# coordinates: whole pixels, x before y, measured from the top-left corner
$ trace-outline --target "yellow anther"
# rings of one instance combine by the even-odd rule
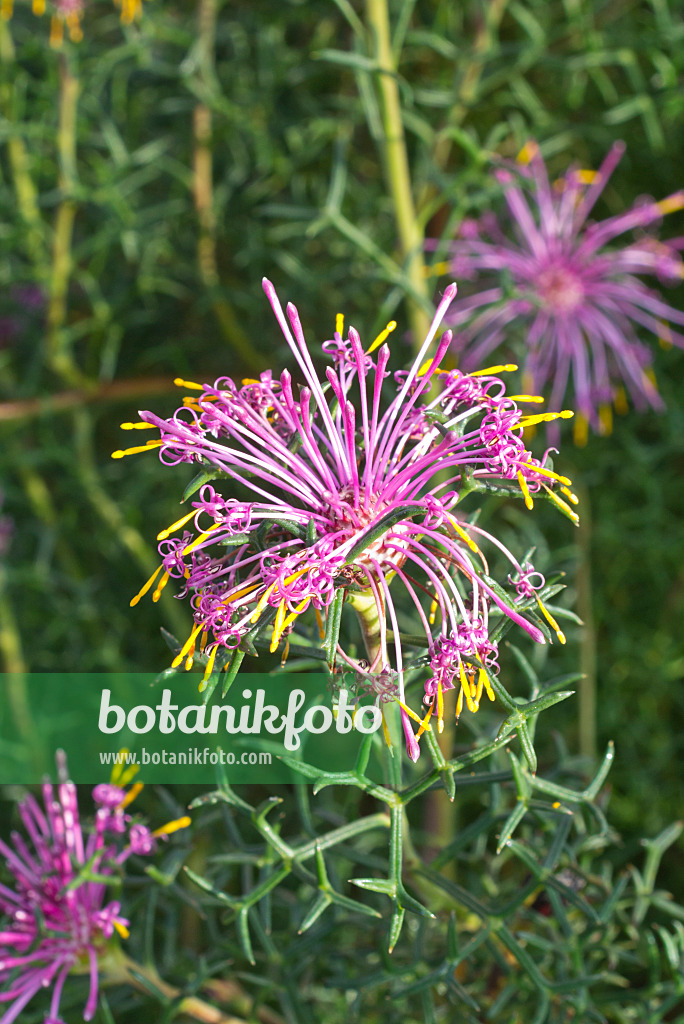
[[[209,679],[213,671],[216,658],[218,652],[219,646],[217,643],[209,654],[202,680],[199,688],[201,693],[205,689]]]
[[[144,788],[144,783],[138,782],[133,785],[119,804],[117,809],[123,810],[130,806]],[[125,785],[125,782],[121,781],[119,785]],[[136,764],[135,769],[139,768]]]
[[[195,382],[187,381],[181,378],[174,378],[173,384],[179,387],[183,387],[192,390],[204,391],[204,386]]]
[[[518,368],[518,364],[502,364],[471,372],[469,376],[475,377],[483,375],[495,375],[501,372],[515,372]]]
[[[519,152],[516,158],[517,162],[523,164],[529,164],[532,159],[536,156],[539,150],[538,144],[533,140],[529,140],[522,148]]]
[[[532,510],[534,506],[534,503],[526,481],[520,469],[517,473],[517,477],[520,488],[524,497],[525,504],[528,509]]]
[[[431,369],[434,363],[434,359],[430,359],[424,362],[418,371],[417,376],[422,376],[428,373]],[[446,371],[441,367],[437,367],[435,370],[436,373],[442,373]]]
[[[463,704],[464,693],[463,689],[459,689],[459,694],[457,700],[455,715],[457,721],[462,712]]]
[[[421,718],[398,698],[395,698],[402,709],[410,718],[423,727],[428,731],[432,731],[430,725],[426,723],[426,720]]]
[[[13,0],[1,0],[0,7],[0,19],[7,21],[11,19],[13,12]]]
[[[258,380],[253,378],[242,378],[242,384],[246,386],[253,385],[262,383]],[[212,395],[208,397],[213,397]]]
[[[586,446],[588,439],[588,420],[581,413],[577,413],[574,424],[573,437],[576,446],[581,447]]]
[[[381,715],[383,735],[387,746],[392,751],[392,745],[391,738],[384,713],[381,707]]]
[[[629,409],[626,392],[623,386],[618,386],[614,396],[614,403],[615,411],[620,415],[626,415]]]
[[[127,927],[119,920],[115,918],[112,922],[115,929],[121,938],[125,939],[129,938],[130,933]]]
[[[316,619],[319,635],[319,637],[321,640],[325,639],[325,635],[326,633],[324,624],[319,609],[314,606],[314,612]]]
[[[656,203],[656,206],[660,213],[666,214],[684,209],[684,191],[680,191]]]
[[[192,551],[209,537],[211,533],[220,528],[221,528],[222,524],[214,524],[202,533],[183,549],[182,555],[184,556]]]
[[[438,607],[438,602],[436,598],[434,598],[431,603],[429,614],[429,623],[431,626],[434,625],[436,618],[436,614]]]
[[[542,483],[542,485],[546,491],[550,499],[567,514],[576,525],[579,525],[579,517],[575,511],[548,486]]]
[[[461,540],[463,540],[472,552],[477,554],[482,557],[482,553],[478,546],[467,533],[453,517],[447,513],[447,519]]]
[[[495,702],[495,695],[492,689],[490,681],[488,675],[484,669],[480,669],[480,679],[483,684],[488,697],[490,701]]]
[[[45,12],[46,5],[45,0],[33,0],[32,5],[32,13],[37,16],[42,16]]]
[[[571,491],[567,487],[563,486],[560,489],[563,494],[574,504],[576,505],[580,502],[578,496]]]
[[[159,600],[162,592],[164,588],[167,584],[170,577],[168,572],[165,572],[161,578],[158,584],[153,593],[152,598],[153,603],[157,603]]]
[[[444,726],[443,718],[444,716],[444,703],[443,692],[441,683],[439,681],[437,691],[437,703],[438,725],[439,734],[443,732]]]
[[[204,623],[198,623],[193,629],[190,635],[183,646],[181,650],[172,662],[171,667],[176,668],[181,664],[190,650],[194,650],[195,642],[197,635],[204,627]]]
[[[154,424],[152,424],[140,421],[141,422],[125,422],[120,424],[120,428],[124,430],[135,430],[158,429]]]
[[[461,686],[460,694],[465,696],[466,703],[469,710],[474,714],[478,709],[478,702],[472,698],[475,691],[474,685],[471,692],[471,686],[466,674],[462,661],[459,661],[459,674]],[[461,705],[457,704],[457,717],[462,707],[462,701],[458,701]]]
[[[152,833],[154,837],[159,837],[163,835],[168,835],[185,828],[189,827],[191,824],[191,818],[188,816],[184,816],[180,818],[169,822],[157,829]]]
[[[606,435],[611,435],[613,427],[612,408],[609,404],[604,404],[600,406],[599,413],[599,419],[601,427],[601,432]]]
[[[424,266],[422,269],[423,277],[427,278],[442,275],[448,273],[450,268],[450,263],[447,261],[441,261],[429,266]]]
[[[283,654],[281,658],[280,667],[284,668],[288,658],[290,646],[290,641],[288,636],[286,640],[283,651]]]
[[[172,533],[187,523],[191,518],[197,514],[197,510],[193,508],[191,511],[165,529],[158,533],[157,538],[159,541],[164,540]]]
[[[129,601],[130,607],[136,606],[144,595],[149,591],[163,567],[161,564],[154,572],[135,596]]]
[[[581,184],[590,185],[600,178],[600,172],[588,169],[581,169],[576,172],[576,177]]]
[[[559,419],[569,419],[574,416],[574,412],[570,410],[563,410],[559,412],[548,412],[522,417],[516,426],[526,428],[544,422],[551,422]]]
[[[658,337],[660,345],[664,350],[669,350],[673,345],[672,334],[669,325],[666,321],[659,319],[658,321]]]
[[[139,765],[133,764],[125,767],[125,768],[118,784],[122,787],[127,786],[138,773],[140,769]],[[138,783],[131,788],[135,795],[130,799],[135,799],[139,792],[144,788],[143,783]]]
[[[433,713],[433,706],[431,703],[426,714],[422,721],[419,729],[416,735],[416,739],[419,739],[426,730],[428,728],[428,724]],[[440,733],[442,730],[440,728]]]
[[[538,595],[534,595],[536,596],[537,603],[543,615],[556,633],[561,644],[566,644],[566,638],[554,617],[544,605]]]
[[[344,329],[344,315],[340,313],[336,314],[335,327],[335,332],[341,336],[342,336]]]
[[[573,482],[568,478],[558,474],[542,466],[538,466],[531,463],[521,463],[522,466],[531,470],[540,475],[557,481],[564,485],[568,486]]]
[[[66,22],[69,30],[69,34],[71,41],[76,43],[81,41],[83,37],[83,33],[80,26],[80,15],[76,12],[70,12],[66,17]]]
[[[272,639],[270,646],[270,652],[274,653],[277,648],[281,633],[284,625],[286,609],[286,601],[283,599],[278,607],[273,627]]]
[[[59,48],[63,41],[63,21],[55,15],[53,15],[51,21],[50,30],[49,43],[52,48]]]
[[[537,396],[528,394],[522,394],[520,395],[516,395],[510,396],[510,400],[517,402],[522,402],[543,403],[545,399],[541,396]]]
[[[145,446],[137,446],[123,450],[117,450],[111,453],[111,458],[115,459],[119,459],[131,454],[134,454],[148,451],[161,446],[165,442],[159,441],[149,441]]]
[[[392,320],[387,325],[383,331],[377,336],[371,345],[366,354],[370,354],[384,343],[391,332],[394,331],[397,325],[396,321]]]

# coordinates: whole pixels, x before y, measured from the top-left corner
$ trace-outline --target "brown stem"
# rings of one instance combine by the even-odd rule
[[[76,389],[45,396],[19,401],[0,403],[0,422],[18,422],[62,412],[105,401],[118,402],[125,402],[139,397],[176,391],[171,379],[159,377],[117,381],[86,389]]]
[[[182,991],[164,981],[152,966],[143,966],[135,962],[120,951],[115,951],[103,963],[105,981],[110,984],[127,984],[139,991],[149,994],[149,985],[168,1000],[178,1000]],[[243,1004],[245,1014],[253,1018],[254,1011],[263,1024],[283,1024],[282,1018],[275,1012],[265,1007],[254,1010],[253,1001],[236,981],[209,980],[204,987],[213,998],[218,998],[225,1002],[238,1001]],[[245,1019],[222,1011],[199,997],[193,996],[181,997],[177,1007],[181,1013],[205,1024],[246,1024]]]

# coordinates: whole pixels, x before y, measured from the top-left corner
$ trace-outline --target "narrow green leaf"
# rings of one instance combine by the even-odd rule
[[[402,520],[414,517],[418,515],[425,516],[425,509],[412,504],[399,507],[387,513],[369,530],[363,535],[359,539],[349,552],[347,556],[347,564],[351,564],[355,558],[369,547],[395,525]]]
[[[238,935],[241,947],[246,958],[251,964],[255,964],[255,960],[249,928],[249,911],[246,906],[238,913],[237,924]]]

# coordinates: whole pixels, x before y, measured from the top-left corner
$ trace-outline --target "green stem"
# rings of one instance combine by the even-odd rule
[[[57,211],[54,229],[52,258],[47,315],[47,335],[48,359],[51,367],[66,383],[84,388],[89,382],[75,364],[69,346],[68,333],[65,328],[68,289],[72,268],[71,248],[76,207],[73,197],[76,184],[76,152],[77,106],[81,83],[72,72],[66,55],[62,54],[60,58],[59,121],[57,136],[57,144],[60,169],[59,186],[62,197]]]
[[[413,296],[421,296],[422,302],[412,298],[407,299],[409,318],[416,348],[420,346],[429,328],[430,297],[423,256],[424,238],[417,219],[411,185],[410,171],[402,118],[396,68],[392,51],[387,0],[366,0],[367,21],[370,29],[376,66],[384,135],[383,142],[385,168],[390,196],[392,201],[400,246]]]
[[[581,513],[578,540],[580,552],[580,560],[577,575],[577,607],[578,613],[584,624],[581,634],[580,649],[580,668],[583,674],[578,687],[579,709],[579,746],[581,755],[594,761],[597,755],[596,704],[596,636],[592,600],[591,563],[591,540],[592,526],[589,496],[585,489],[578,489]]]
[[[43,223],[39,211],[37,190],[30,172],[30,160],[24,140],[21,136],[19,126],[15,124],[15,50],[8,24],[0,19],[0,62],[5,70],[8,79],[0,87],[0,110],[8,122],[10,129],[7,146],[18,210],[25,226],[24,241],[30,259],[34,266],[38,280],[47,281],[49,274],[49,263],[46,252]]]
[[[361,630],[365,648],[369,662],[373,664],[381,648],[381,635],[380,614],[373,594],[356,593],[349,596],[348,602],[356,613]]]
[[[197,61],[198,93],[208,101],[198,103],[193,110],[193,194],[199,226],[197,249],[198,268],[201,280],[211,295],[212,308],[226,339],[247,368],[263,367],[263,361],[239,323],[233,307],[221,293],[216,254],[216,216],[214,207],[211,98],[219,89],[215,74],[215,45],[217,0],[198,0],[198,50]]]

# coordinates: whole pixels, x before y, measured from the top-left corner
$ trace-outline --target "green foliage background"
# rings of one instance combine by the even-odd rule
[[[189,612],[167,592],[160,604],[127,605],[156,564],[154,536],[173,519],[187,476],[144,455],[113,462],[108,453],[133,441],[117,427],[142,407],[170,413],[178,401],[173,377],[205,380],[283,366],[288,356],[259,284],[264,274],[299,308],[308,337],[320,341],[330,336],[339,311],[369,339],[395,316],[395,361],[444,279],[429,277],[417,292],[398,235],[383,155],[383,131],[368,13],[360,0],[151,1],[139,23],[121,27],[116,9],[104,0],[87,4],[83,42],[50,49],[48,27],[19,2],[12,22],[0,23],[0,482],[13,530],[0,572],[0,653],[5,671],[162,670],[169,659],[159,626],[186,634]],[[487,174],[490,152],[513,157],[531,136],[539,141],[553,174],[574,162],[595,168],[615,138],[624,138],[628,150],[601,201],[602,214],[619,212],[644,193],[660,198],[682,187],[684,24],[679,0],[423,0],[395,0],[389,8],[418,225],[426,237],[448,237],[462,218],[499,205],[498,189]],[[575,537],[551,515],[540,521],[552,562],[567,570],[569,608],[579,599],[587,628],[570,630],[568,646],[535,667],[549,676],[583,669],[595,684],[596,708],[566,701],[543,718],[542,763],[553,763],[552,728],[572,753],[583,736],[584,761],[571,760],[573,778],[590,777],[594,726],[599,750],[616,741],[609,820],[623,838],[611,855],[615,865],[639,856],[639,838],[659,833],[682,814],[684,545],[682,352],[658,350],[655,368],[667,413],[624,416],[610,437],[592,437],[585,449],[575,449],[568,433],[562,456],[583,496],[585,524]],[[350,1019],[355,1002],[308,960],[309,1009],[292,1009],[292,1020]],[[414,1003],[387,977],[360,1019],[443,1019],[420,989]],[[609,1020],[678,1020],[676,1005],[646,1018],[644,1005]],[[323,818],[338,823],[354,811],[330,790]],[[664,882],[682,900],[681,874],[666,862]],[[663,238],[684,233],[682,214],[673,214],[662,227]],[[343,931],[324,940],[351,951],[359,936]],[[459,832],[456,817],[438,830],[440,844]],[[509,690],[526,694],[510,659]],[[486,1020],[517,1020],[503,1004]],[[512,529],[522,525],[517,508],[504,513]],[[342,972],[356,974],[363,949]],[[682,288],[666,297],[681,308]],[[461,822],[479,819],[466,805]]]

